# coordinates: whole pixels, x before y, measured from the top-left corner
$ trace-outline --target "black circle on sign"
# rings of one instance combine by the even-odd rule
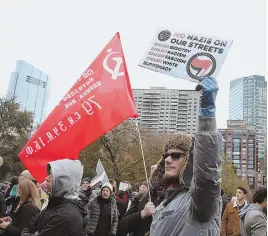
[[[216,61],[215,59],[211,54],[202,52],[200,53],[198,53],[192,56],[189,60],[186,66],[186,70],[189,76],[194,79],[198,79],[198,81],[201,76],[194,75],[191,71],[190,69],[192,61],[197,57],[202,56],[208,57],[212,62],[212,66],[211,70],[206,74],[201,75],[204,76],[210,76],[215,72],[216,68]]]
[[[160,41],[165,41],[169,39],[171,35],[171,32],[167,30],[163,30],[165,31],[161,31],[158,35],[159,42]]]

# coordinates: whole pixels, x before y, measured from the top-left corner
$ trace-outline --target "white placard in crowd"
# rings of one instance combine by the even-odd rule
[[[139,64],[139,66],[175,77],[197,82],[198,82],[200,77],[205,76],[211,76],[216,78],[226,57],[232,43],[232,40],[221,39],[216,37],[210,37],[177,30],[160,28],[157,31],[149,45],[148,49]]]
[[[119,186],[119,190],[124,191],[126,191],[128,189],[129,185],[127,183],[121,182],[120,182]]]

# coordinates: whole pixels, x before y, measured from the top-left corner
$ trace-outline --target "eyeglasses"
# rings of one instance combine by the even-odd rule
[[[186,155],[184,153],[172,152],[171,153],[167,152],[168,153],[163,154],[163,159],[165,159],[170,156],[172,156],[170,157],[174,160],[178,160],[182,157],[180,156]]]

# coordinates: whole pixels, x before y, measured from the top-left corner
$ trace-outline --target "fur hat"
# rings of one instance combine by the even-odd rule
[[[112,194],[113,190],[113,188],[111,184],[108,182],[106,183],[104,183],[101,188],[101,192],[103,188],[108,188]]]
[[[164,146],[164,153],[171,149],[180,149],[184,151],[188,154],[192,145],[192,140],[191,136],[184,134],[183,134],[179,133],[181,134],[172,135],[167,141]]]
[[[187,157],[183,167],[180,173],[180,175],[179,180],[181,184],[187,187],[189,187],[192,179],[193,173],[193,159],[194,139],[195,138],[185,134],[175,134],[177,135],[173,135],[169,138],[164,146],[164,152],[166,153],[168,150],[173,149],[178,149],[178,148],[186,152]],[[157,164],[156,168],[153,172],[150,179],[150,182],[153,188],[155,188],[159,190],[163,190],[167,189],[167,187],[163,180],[163,177],[165,173],[165,161],[162,157]]]

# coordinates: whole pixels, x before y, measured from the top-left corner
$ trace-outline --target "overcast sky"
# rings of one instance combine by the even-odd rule
[[[137,66],[140,60],[158,27],[172,28],[193,33],[219,37],[234,40],[218,78],[220,90],[217,99],[217,122],[219,128],[224,128],[228,119],[229,95],[229,82],[233,79],[254,74],[266,75],[266,0],[185,0],[163,1],[155,0],[131,1],[122,0],[92,1],[24,1],[1,1],[0,8],[0,27],[1,31],[0,56],[0,94],[5,96],[8,86],[10,74],[15,68],[16,60],[24,60],[40,69],[51,76],[50,93],[48,108],[49,113],[118,30],[120,32],[124,51],[131,80],[132,88],[146,88],[158,86],[181,89],[194,89],[196,84],[191,82],[154,72]]]

